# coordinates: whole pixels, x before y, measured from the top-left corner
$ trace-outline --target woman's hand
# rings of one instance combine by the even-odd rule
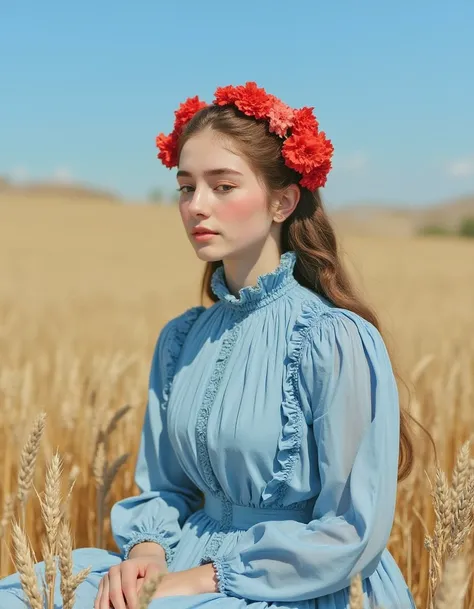
[[[218,591],[217,577],[214,568],[212,564],[207,564],[180,572],[166,574],[160,582],[154,595],[153,598],[157,598],[184,595],[194,595],[214,592]]]
[[[106,575],[102,578],[94,605],[94,609],[108,609],[112,606],[115,609],[138,609],[138,593],[145,578],[149,578],[166,572],[166,565],[161,555],[147,555],[131,558],[122,562],[121,564],[113,566]]]

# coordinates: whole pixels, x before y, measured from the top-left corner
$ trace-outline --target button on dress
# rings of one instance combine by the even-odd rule
[[[141,494],[116,502],[111,511],[111,527],[120,552],[89,548],[74,550],[75,571],[90,565],[93,570],[76,594],[78,609],[92,609],[100,580],[110,567],[126,559],[134,544],[152,540],[164,546],[169,571],[180,571],[212,562],[218,575],[219,592],[154,599],[150,609],[285,609],[347,609],[352,576],[362,574],[365,606],[414,609],[415,604],[403,576],[387,547],[395,512],[399,450],[399,404],[397,387],[387,351],[377,328],[356,314],[336,306],[299,283],[293,274],[298,254],[287,250],[274,271],[258,277],[257,285],[241,288],[238,299],[228,290],[223,266],[213,272],[211,288],[219,300],[210,307],[195,306],[169,321],[159,334],[151,365],[148,400],[135,476]],[[0,580],[0,609],[24,607],[17,574]],[[39,562],[36,569],[40,574],[45,566]]]

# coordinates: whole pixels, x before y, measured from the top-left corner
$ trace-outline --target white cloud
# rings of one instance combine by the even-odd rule
[[[54,170],[52,177],[52,181],[63,184],[70,184],[73,180],[73,173],[69,168],[65,167],[59,167]]]
[[[365,152],[361,150],[359,150],[347,155],[343,155],[340,157],[336,157],[336,153],[334,160],[334,167],[345,172],[356,174],[360,173],[366,169],[368,165],[368,158]]]
[[[474,175],[474,156],[473,156],[462,159],[458,159],[449,163],[447,166],[447,171],[450,176],[456,178],[460,178],[472,176]]]

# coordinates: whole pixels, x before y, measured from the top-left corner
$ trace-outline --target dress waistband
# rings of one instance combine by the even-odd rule
[[[231,527],[246,530],[252,526],[261,522],[268,521],[277,521],[292,520],[303,523],[310,523],[312,516],[312,507],[311,502],[305,507],[298,509],[274,508],[264,508],[238,505],[234,504],[229,501],[224,501],[212,495],[206,495],[203,509],[206,514],[212,519],[219,522],[224,527]]]

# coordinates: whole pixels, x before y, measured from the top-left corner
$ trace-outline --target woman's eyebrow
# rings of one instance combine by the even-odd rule
[[[219,168],[210,170],[204,172],[203,176],[212,176],[225,174],[244,175],[240,172],[229,168]],[[192,177],[192,173],[185,170],[179,170],[176,176],[177,178],[182,177]]]

